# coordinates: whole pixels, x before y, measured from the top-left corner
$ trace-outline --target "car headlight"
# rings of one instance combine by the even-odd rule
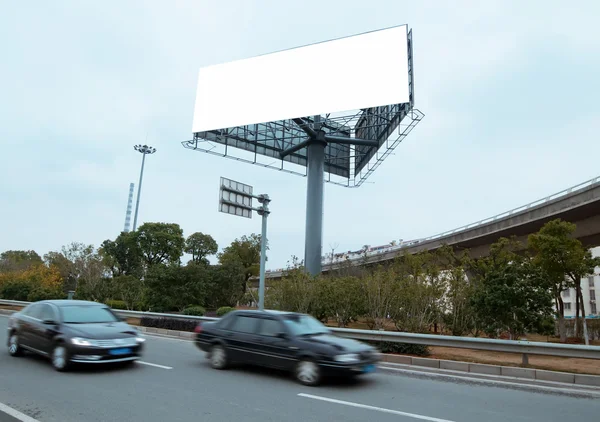
[[[137,343],[142,343],[146,341],[146,339],[140,334],[138,334],[135,339]]]
[[[79,346],[91,346],[93,345],[91,340],[89,340],[82,338],[76,337],[71,339],[72,344]]]
[[[340,354],[342,355],[338,355],[334,356],[334,360],[338,362],[345,363],[356,362],[360,360],[359,355],[357,354]]]

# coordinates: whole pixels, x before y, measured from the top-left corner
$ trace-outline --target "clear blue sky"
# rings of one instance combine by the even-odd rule
[[[324,248],[337,244],[339,251],[430,235],[491,216],[600,175],[600,82],[600,28],[595,20],[600,14],[600,2],[528,1],[316,1],[247,0],[191,1],[1,1],[0,28],[0,144],[0,249],[34,249],[42,254],[75,240],[96,245],[117,235],[123,227],[129,183],[137,181],[141,156],[132,149],[134,144],[147,142],[159,150],[147,160],[139,220],[180,223],[187,236],[196,231],[210,233],[222,247],[241,235],[260,231],[260,219],[241,219],[216,212],[220,175],[248,183],[271,196],[269,268],[283,267],[292,255],[303,256],[305,197],[305,179],[184,149],[179,142],[190,138],[198,67],[406,23],[414,30],[416,105],[427,117],[361,189],[326,186]]]

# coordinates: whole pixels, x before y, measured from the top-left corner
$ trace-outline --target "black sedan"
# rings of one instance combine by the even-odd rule
[[[228,313],[218,321],[201,323],[196,327],[195,344],[202,350],[207,352],[212,366],[217,369],[222,369],[232,362],[247,363],[293,371],[294,375],[300,383],[311,386],[317,385],[324,375],[347,375],[351,376],[373,372],[379,359],[379,353],[375,348],[355,340],[343,338],[333,335],[329,329],[311,315],[274,311],[239,310]]]
[[[71,300],[49,300],[32,303],[20,311],[12,314],[9,320],[7,345],[10,356],[20,356],[25,350],[49,357],[54,368],[59,371],[64,371],[73,363],[97,363],[132,362],[140,357],[145,340],[137,330],[121,320],[108,306],[95,302]]]

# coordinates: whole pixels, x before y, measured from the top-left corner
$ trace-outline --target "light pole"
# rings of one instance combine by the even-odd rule
[[[264,310],[264,306],[266,262],[267,236],[267,218],[270,214],[269,205],[271,201],[270,197],[266,194],[254,195],[252,186],[237,182],[227,178],[221,177],[220,188],[219,211],[225,213],[252,219],[252,211],[256,211],[262,217],[261,238],[260,268],[259,283],[259,300],[258,305],[260,310]],[[252,204],[253,198],[263,205],[255,208]]]
[[[270,213],[268,206],[270,199],[268,195],[258,195],[258,202],[263,204],[257,210],[258,214],[262,216],[261,243],[260,261],[259,278],[259,309],[264,311],[265,276],[267,233],[267,218]]]
[[[139,207],[140,195],[142,186],[143,172],[144,172],[145,156],[148,154],[152,154],[156,152],[156,148],[146,145],[138,145],[140,144],[134,146],[134,149],[139,152],[143,155],[141,168],[137,195],[135,212],[134,216],[133,231],[135,232],[137,225],[137,220]]]

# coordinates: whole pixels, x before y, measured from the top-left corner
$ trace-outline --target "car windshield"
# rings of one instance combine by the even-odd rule
[[[291,314],[284,316],[284,320],[287,326],[294,335],[299,336],[305,336],[323,334],[329,333],[329,331],[325,325],[313,317],[308,315]]]
[[[119,320],[109,309],[101,306],[87,306],[66,306],[61,308],[64,323],[72,324],[99,323],[115,322]]]

